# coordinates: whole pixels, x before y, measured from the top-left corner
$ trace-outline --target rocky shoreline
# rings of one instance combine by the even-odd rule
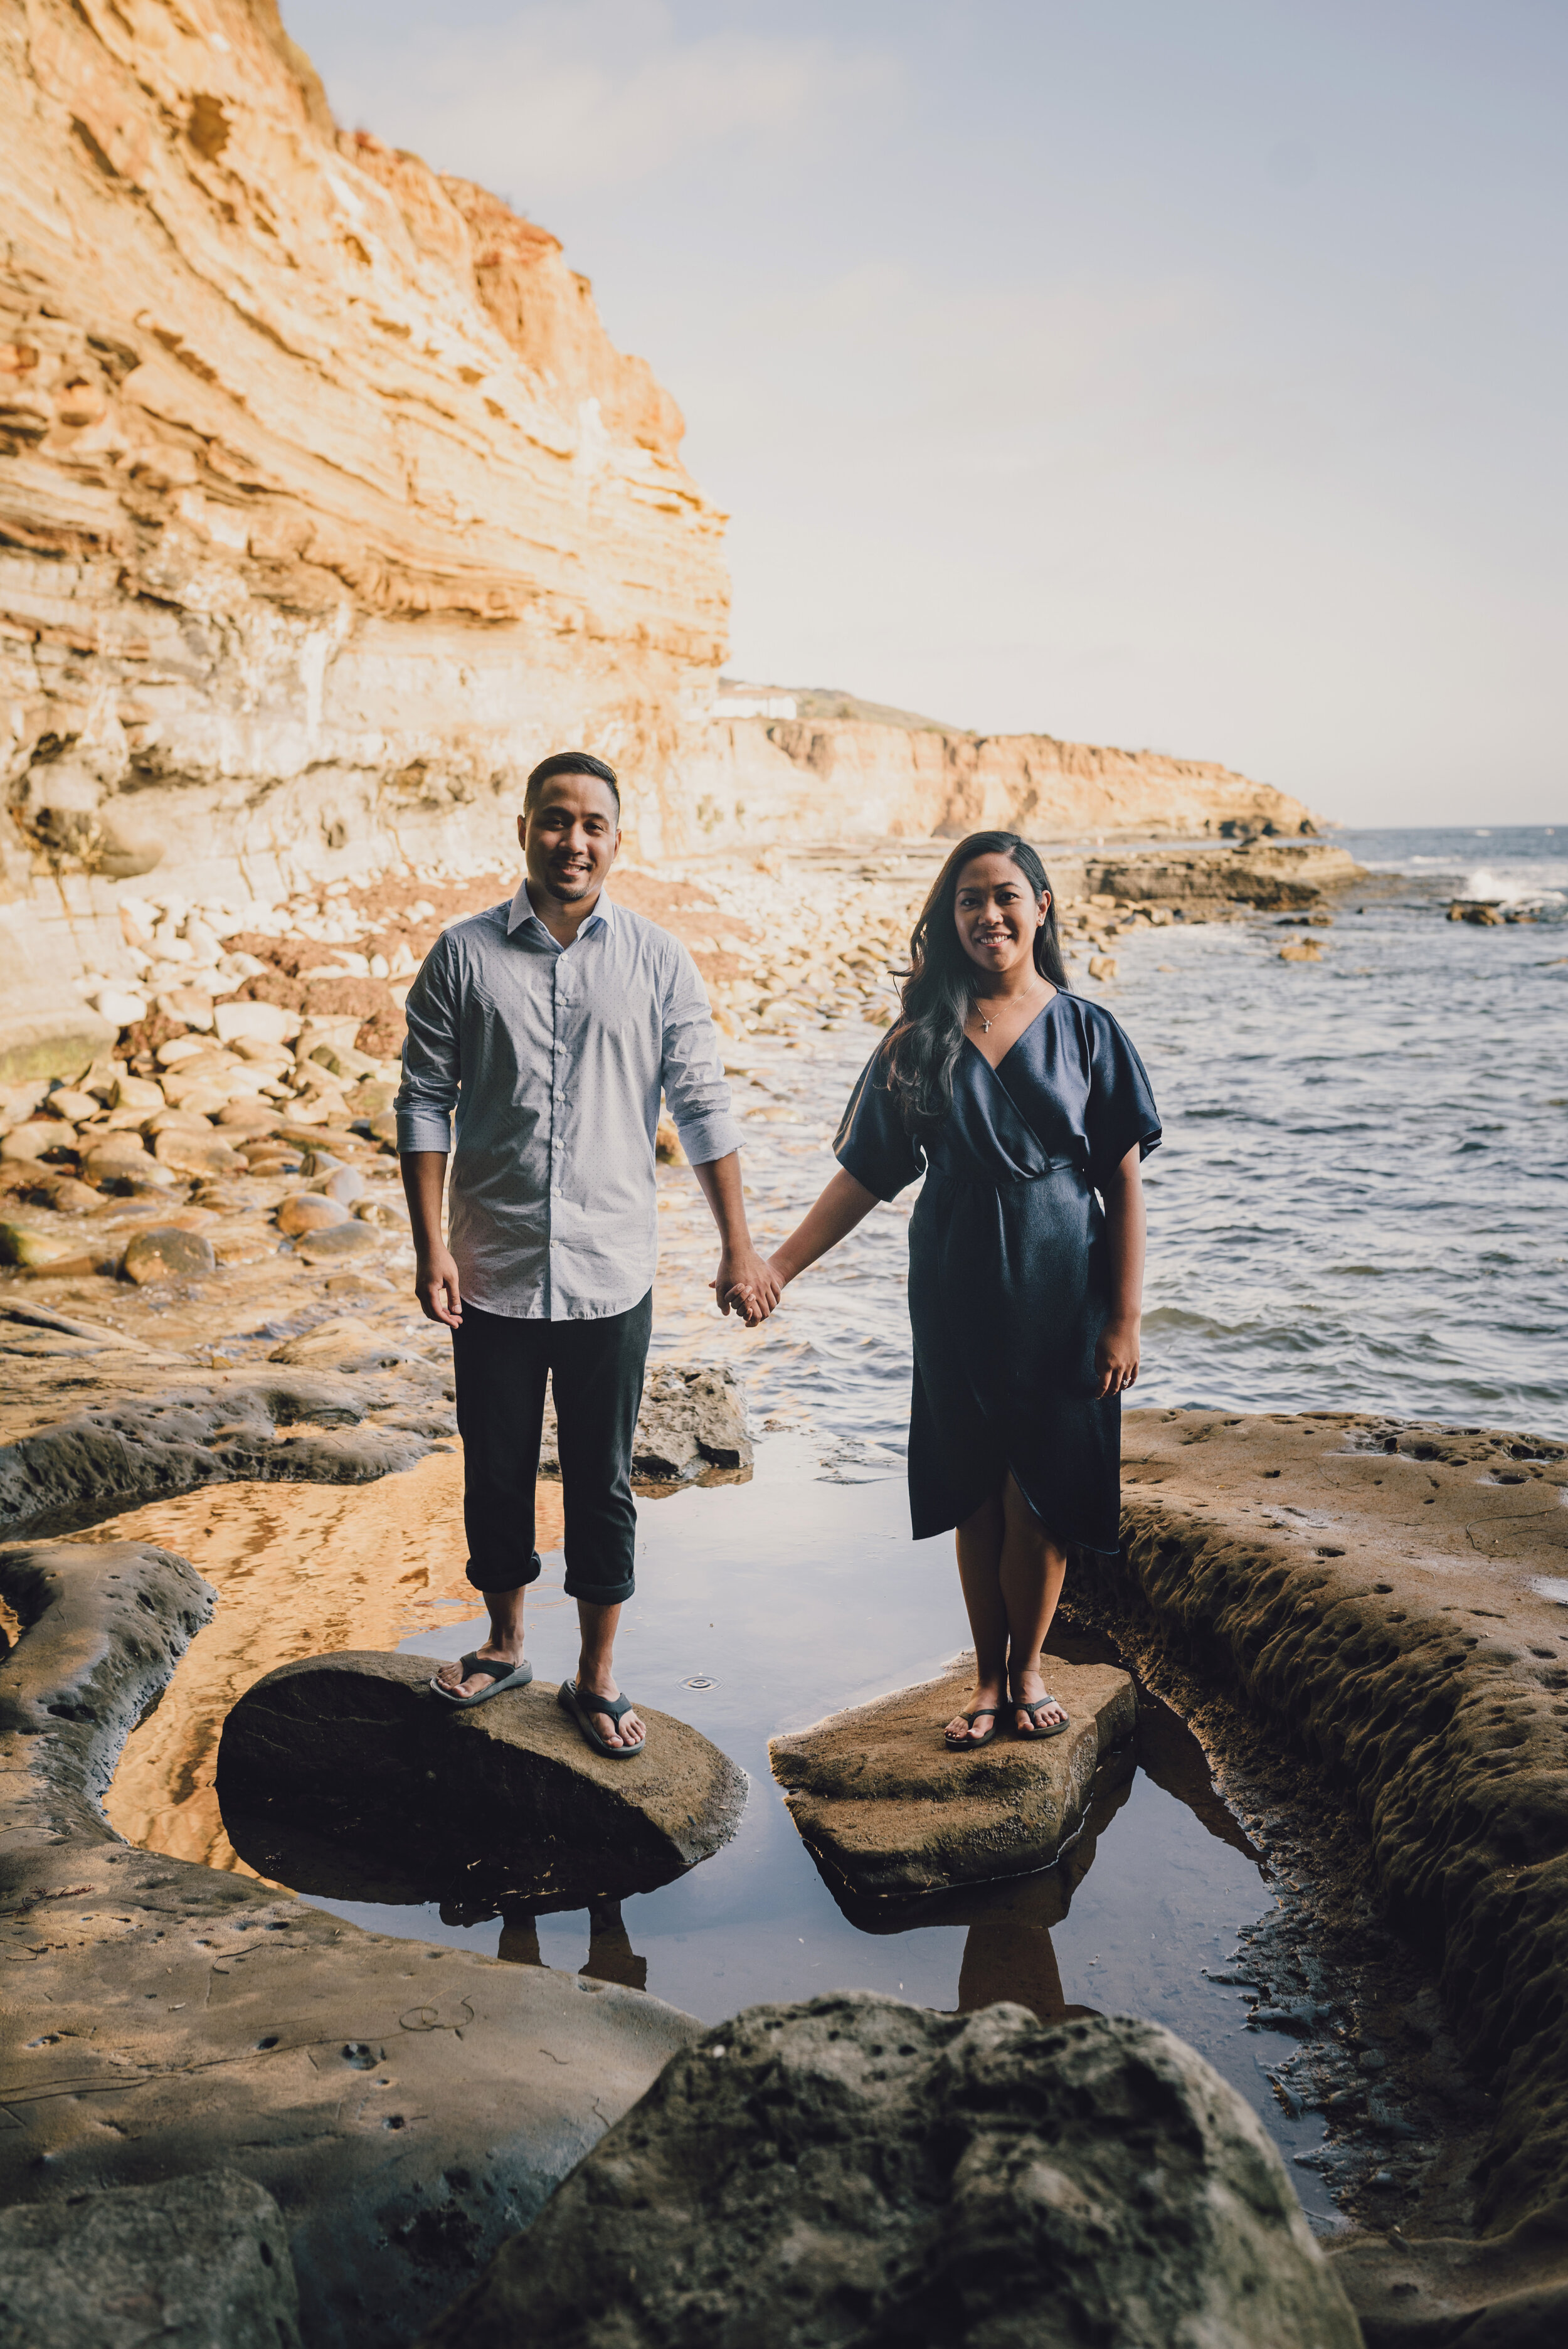
[[[1102,1622],[1214,1740],[1228,1791],[1288,1868],[1292,1809],[1304,1798],[1284,1754],[1298,1752],[1357,1826],[1342,1849],[1349,1888],[1336,1917],[1288,1909],[1245,1940],[1234,1979],[1260,2022],[1298,2031],[1302,2056],[1277,2074],[1281,2098],[1319,2104],[1354,2156],[1355,2209],[1365,2230],[1331,2255],[1367,2337],[1402,2349],[1459,2334],[1431,2330],[1440,2308],[1522,2349],[1568,2302],[1568,2254],[1553,2217],[1568,2160],[1568,2096],[1552,2008],[1563,1940],[1556,1717],[1568,1686],[1561,1604],[1568,1445],[1352,1414],[1245,1420],[1210,1412],[1130,1414],[1126,1454],[1126,1559],[1074,1574],[1080,1623]],[[5,1595],[25,1627],[2,1668],[7,1811],[3,1861],[11,1959],[31,1986],[11,2013],[53,2013],[43,2040],[5,2059],[13,2079],[40,2054],[43,2095],[13,2106],[49,2139],[44,2170],[11,2164],[11,2200],[66,2190],[87,2150],[75,2114],[110,2095],[119,2115],[113,2178],[230,2162],[279,2196],[308,2306],[347,2291],[273,2153],[298,2126],[296,2075],[262,2131],[251,2072],[225,2073],[232,2091],[214,2105],[192,2032],[229,2031],[191,2003],[181,1969],[232,1967],[261,1931],[309,1961],[279,1974],[263,2001],[275,2045],[299,2044],[295,1991],[317,2016],[343,2009],[342,2045],[386,2046],[376,1983],[413,1979],[419,1945],[365,1937],[265,1888],[127,1847],[112,1836],[98,1806],[120,1746],[209,1604],[181,1559],[137,1545],[31,1543],[0,1557]],[[1411,1995],[1387,2004],[1391,1940],[1364,1979],[1383,1985],[1367,2008],[1353,1967],[1379,1917],[1441,1959],[1440,2005],[1412,1977]],[[421,2271],[414,2291],[432,2314],[501,2234],[466,2191],[438,2200],[464,2261]],[[445,1952],[463,2000],[504,2032],[542,1976]],[[313,2192],[356,2196],[356,2154],[324,2139]],[[438,2137],[470,2091],[464,2054],[459,2092],[419,2088]],[[63,2050],[90,2062],[63,2100],[52,2086]],[[1236,1741],[1235,1720],[1267,1722],[1262,1744]],[[145,2001],[175,1956],[173,1999]],[[494,1976],[531,1977],[500,2009]],[[259,2006],[231,2018],[266,2042]]]
[[[511,894],[512,871],[488,867],[463,879],[412,875],[358,888],[344,884],[279,905],[123,898],[124,965],[84,978],[84,1019],[101,1038],[65,1068],[0,1089],[0,1299],[19,1283],[88,1283],[84,1302],[105,1279],[170,1292],[220,1272],[249,1276],[259,1291],[313,1272],[328,1295],[354,1297],[406,1263],[407,1219],[396,1175],[392,1118],[407,983],[444,923]],[[882,851],[721,861],[686,879],[636,867],[617,873],[616,895],[680,936],[694,954],[727,1040],[890,1021],[911,924],[945,843]],[[1357,873],[1346,853],[1325,843],[1261,840],[1207,850],[1053,854],[1059,925],[1070,966],[1093,986],[1116,976],[1115,938],[1129,930],[1224,919],[1263,908],[1296,919]]]

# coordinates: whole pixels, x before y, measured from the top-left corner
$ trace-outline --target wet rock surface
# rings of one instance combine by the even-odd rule
[[[1568,1446],[1525,1434],[1335,1413],[1248,1420],[1210,1413],[1145,1413],[1126,1422],[1123,1566],[1074,1570],[1074,1614],[1109,1629],[1119,1651],[1193,1723],[1214,1759],[1225,1798],[1264,1850],[1282,1906],[1244,1934],[1230,1977],[1257,2022],[1299,2035],[1301,2054],[1274,2068],[1281,2100],[1324,2112],[1330,2136],[1315,2161],[1347,2214],[1426,2258],[1429,2243],[1501,2242],[1522,2223],[1545,2229],[1512,2283],[1507,2257],[1475,2256],[1491,2312],[1475,2341],[1531,2344],[1568,2160],[1568,2090],[1555,2008],[1567,1961],[1560,1717],[1568,1695],[1568,1628],[1563,1609]],[[1459,2339],[1463,2327],[1383,2334],[1377,2325],[1418,2323],[1417,2295],[1357,2281],[1382,2272],[1362,2245],[1346,2275],[1370,2338]]]
[[[248,1879],[123,1846],[97,1805],[128,1729],[155,1697],[210,1596],[186,1562],[142,1545],[15,1545],[0,1556],[0,1589],[23,1620],[23,1637],[0,1666],[0,2095],[15,2126],[0,2134],[0,2203],[67,2208],[73,2196],[231,2168],[273,2196],[284,2214],[301,2295],[301,2333],[309,2345],[407,2340],[469,2280],[500,2240],[534,2216],[557,2183],[697,2027],[669,2006],[621,1987],[367,1933]]]
[[[273,1822],[405,1876],[441,1871],[436,1898],[487,1897],[542,1903],[649,1889],[710,1856],[733,1836],[747,1801],[746,1774],[691,1725],[642,1705],[648,1741],[635,1759],[616,1763],[593,1751],[556,1700],[556,1684],[537,1681],[466,1711],[445,1705],[428,1687],[439,1658],[350,1651],[279,1667],[245,1693],[229,1713],[220,1747],[217,1785],[225,1819],[243,1820],[240,1839]]]
[[[406,1468],[456,1434],[450,1343],[390,1281],[357,1269],[360,1237],[374,1251],[375,1233],[353,1219],[338,1228],[356,1240],[356,1269],[275,1258],[279,1268],[221,1266],[215,1278],[175,1292],[86,1284],[43,1297],[0,1293],[0,1359],[7,1374],[0,1402],[0,1531],[31,1537],[73,1530],[129,1507],[213,1483],[232,1480],[358,1482]],[[637,1476],[649,1484],[750,1471],[752,1450],[742,1392],[728,1367],[652,1365],[633,1453]],[[559,1475],[550,1414],[541,1471]]]
[[[137,2349],[154,2343],[193,2349],[299,2349],[298,2295],[283,2217],[271,2195],[234,2170],[218,2170],[143,2186],[113,2189],[0,2210],[0,2341],[8,2349]]]
[[[864,1992],[745,2012],[680,2054],[470,2292],[423,2336],[427,2349],[499,2349],[522,2340],[635,2349],[680,2340],[694,2349],[889,2342],[1073,2344],[1094,2339],[1130,2349],[1202,2343],[1214,2349],[1357,2349],[1357,2323],[1258,2123],[1218,2075],[1164,2030],[1124,2018],[1075,2021],[1047,2031],[1017,2005],[950,2018]]]
[[[1069,1715],[1071,1727],[1055,1738],[1032,1743],[1011,1735],[1004,1724],[993,1744],[973,1753],[946,1747],[944,1724],[966,1706],[975,1686],[972,1655],[937,1679],[836,1714],[805,1730],[769,1741],[770,1762],[797,1826],[830,1885],[859,1898],[896,1899],[1048,1868],[1083,1821],[1100,1760],[1130,1742],[1136,1726],[1132,1683],[1125,1673],[1105,1665],[1052,1665],[1048,1684]]]

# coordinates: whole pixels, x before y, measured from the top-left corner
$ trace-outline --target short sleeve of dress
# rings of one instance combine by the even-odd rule
[[[1089,1151],[1089,1174],[1097,1188],[1102,1186],[1134,1145],[1143,1159],[1159,1146],[1163,1133],[1149,1079],[1138,1052],[1115,1019],[1097,1007],[1091,1025],[1089,1089],[1085,1112],[1085,1131]]]
[[[885,1088],[884,1046],[879,1046],[859,1078],[845,1110],[832,1147],[839,1162],[851,1175],[881,1200],[889,1200],[921,1174],[924,1160],[916,1143],[909,1137]]]

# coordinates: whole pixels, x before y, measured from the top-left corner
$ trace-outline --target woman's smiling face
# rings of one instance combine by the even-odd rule
[[[959,873],[954,897],[954,921],[965,953],[981,973],[997,979],[1032,957],[1036,935],[1051,903],[1048,891],[1037,903],[1022,871],[1003,853],[991,853],[971,859]]]

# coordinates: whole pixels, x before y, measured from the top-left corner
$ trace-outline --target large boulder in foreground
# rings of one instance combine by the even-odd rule
[[[557,2191],[534,2226],[505,2245],[478,2282],[424,2335],[425,2349],[504,2349],[547,2341],[552,2349],[788,2349],[963,2343],[965,2349],[1069,2349],[1095,2341],[1133,2349],[1360,2349],[1357,2325],[1259,2122],[1218,2074],[1163,2028],[1126,2018],[1095,2018],[1047,2029],[1012,2004],[955,2018],[863,1992],[748,2010],[679,2054]]]
[[[143,2186],[114,2188],[0,2211],[0,2344],[6,2349],[139,2349],[142,2344],[179,2344],[183,2349],[299,2349],[298,2295],[284,2218],[271,2194],[236,2171],[227,2168]]]
[[[1035,1743],[1016,1738],[1004,1725],[994,1743],[976,1752],[952,1751],[944,1744],[944,1726],[967,1704],[974,1683],[972,1657],[963,1657],[941,1677],[828,1717],[809,1729],[770,1740],[770,1763],[796,1824],[831,1889],[861,1899],[900,1899],[1047,1868],[1084,1819],[1099,1759],[1130,1742],[1136,1731],[1136,1700],[1130,1675],[1107,1665],[1071,1666],[1049,1658],[1048,1688],[1060,1698],[1073,1725],[1056,1738]]]
[[[290,1821],[361,1855],[381,1853],[406,1865],[411,1845],[442,1854],[447,1877],[427,1898],[462,1891],[545,1905],[650,1889],[711,1855],[733,1835],[747,1801],[747,1774],[688,1723],[639,1704],[648,1733],[646,1749],[634,1759],[615,1762],[593,1752],[556,1702],[556,1684],[539,1681],[469,1710],[451,1709],[428,1690],[438,1657],[349,1651],[286,1664],[259,1680],[230,1712],[222,1737],[216,1781],[225,1817]]]

